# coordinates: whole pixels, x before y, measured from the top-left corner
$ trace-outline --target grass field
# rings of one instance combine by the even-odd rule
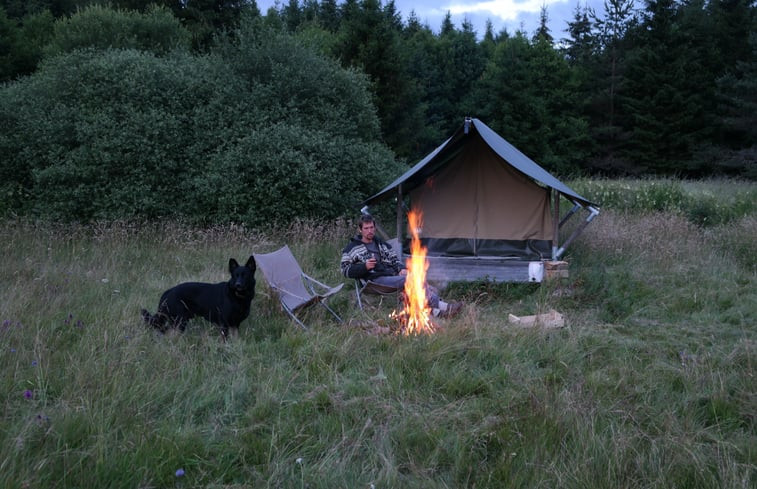
[[[141,324],[139,308],[155,309],[161,291],[181,281],[224,281],[229,257],[245,260],[253,252],[266,252],[288,243],[306,271],[331,286],[344,280],[338,273],[339,250],[353,230],[346,222],[300,222],[286,228],[255,231],[236,226],[189,230],[176,223],[103,223],[81,226],[7,219],[0,224],[0,398],[3,410],[0,426],[0,487],[9,488],[599,488],[757,488],[757,327],[757,185],[741,182],[574,181],[575,189],[602,204],[602,213],[568,251],[570,280],[549,284],[452,284],[444,297],[467,302],[461,316],[443,322],[435,336],[407,337],[368,334],[371,325],[386,319],[384,307],[358,313],[350,281],[331,303],[346,321],[338,325],[316,310],[306,319],[314,326],[304,333],[280,311],[260,275],[252,315],[242,326],[240,339],[225,344],[208,324],[197,321],[183,334],[158,335]],[[552,308],[564,313],[569,325],[560,331],[520,330],[507,325],[507,314],[531,314]]]

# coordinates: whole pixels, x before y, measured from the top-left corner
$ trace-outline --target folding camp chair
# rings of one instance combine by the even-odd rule
[[[325,303],[326,299],[340,291],[344,285],[343,283],[335,287],[330,287],[316,280],[303,272],[288,246],[285,246],[276,251],[265,254],[254,254],[255,260],[272,290],[278,295],[282,306],[288,315],[304,329],[308,329],[305,325],[297,316],[297,312],[317,302],[325,308],[341,323],[341,318]],[[317,292],[315,286],[319,286],[323,290],[322,294]]]
[[[363,295],[393,296],[396,296],[397,300],[399,300],[399,293],[402,289],[361,279],[355,279],[355,285],[356,295],[358,307],[362,310],[364,310],[363,302],[364,300]]]
[[[358,307],[362,310],[364,310],[363,303],[363,295],[394,296],[399,300],[399,294],[403,288],[399,288],[373,282],[369,280],[361,279],[355,279],[355,285],[356,295]],[[397,238],[394,238],[387,241],[387,242],[398,255],[399,258],[402,259],[402,251]]]

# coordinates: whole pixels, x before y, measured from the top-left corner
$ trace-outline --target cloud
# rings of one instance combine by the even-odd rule
[[[526,13],[539,13],[542,7],[554,3],[563,3],[565,0],[487,0],[483,1],[475,1],[471,3],[460,2],[448,4],[445,6],[429,9],[427,13],[431,13],[444,16],[449,11],[452,15],[469,14],[477,14],[486,15],[506,21],[513,21],[517,20],[519,15]]]

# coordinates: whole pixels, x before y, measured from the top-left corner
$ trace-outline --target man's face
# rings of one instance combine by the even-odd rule
[[[375,234],[375,222],[365,222],[361,223],[361,227],[360,229],[363,242],[369,243],[369,242],[373,241]]]

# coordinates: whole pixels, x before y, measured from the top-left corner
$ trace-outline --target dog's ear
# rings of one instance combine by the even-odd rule
[[[254,272],[256,269],[256,263],[254,257],[254,255],[251,255],[248,260],[245,266],[249,268]]]
[[[232,273],[233,273],[235,269],[239,267],[239,265],[237,261],[233,258],[232,257],[229,261],[229,272]]]

